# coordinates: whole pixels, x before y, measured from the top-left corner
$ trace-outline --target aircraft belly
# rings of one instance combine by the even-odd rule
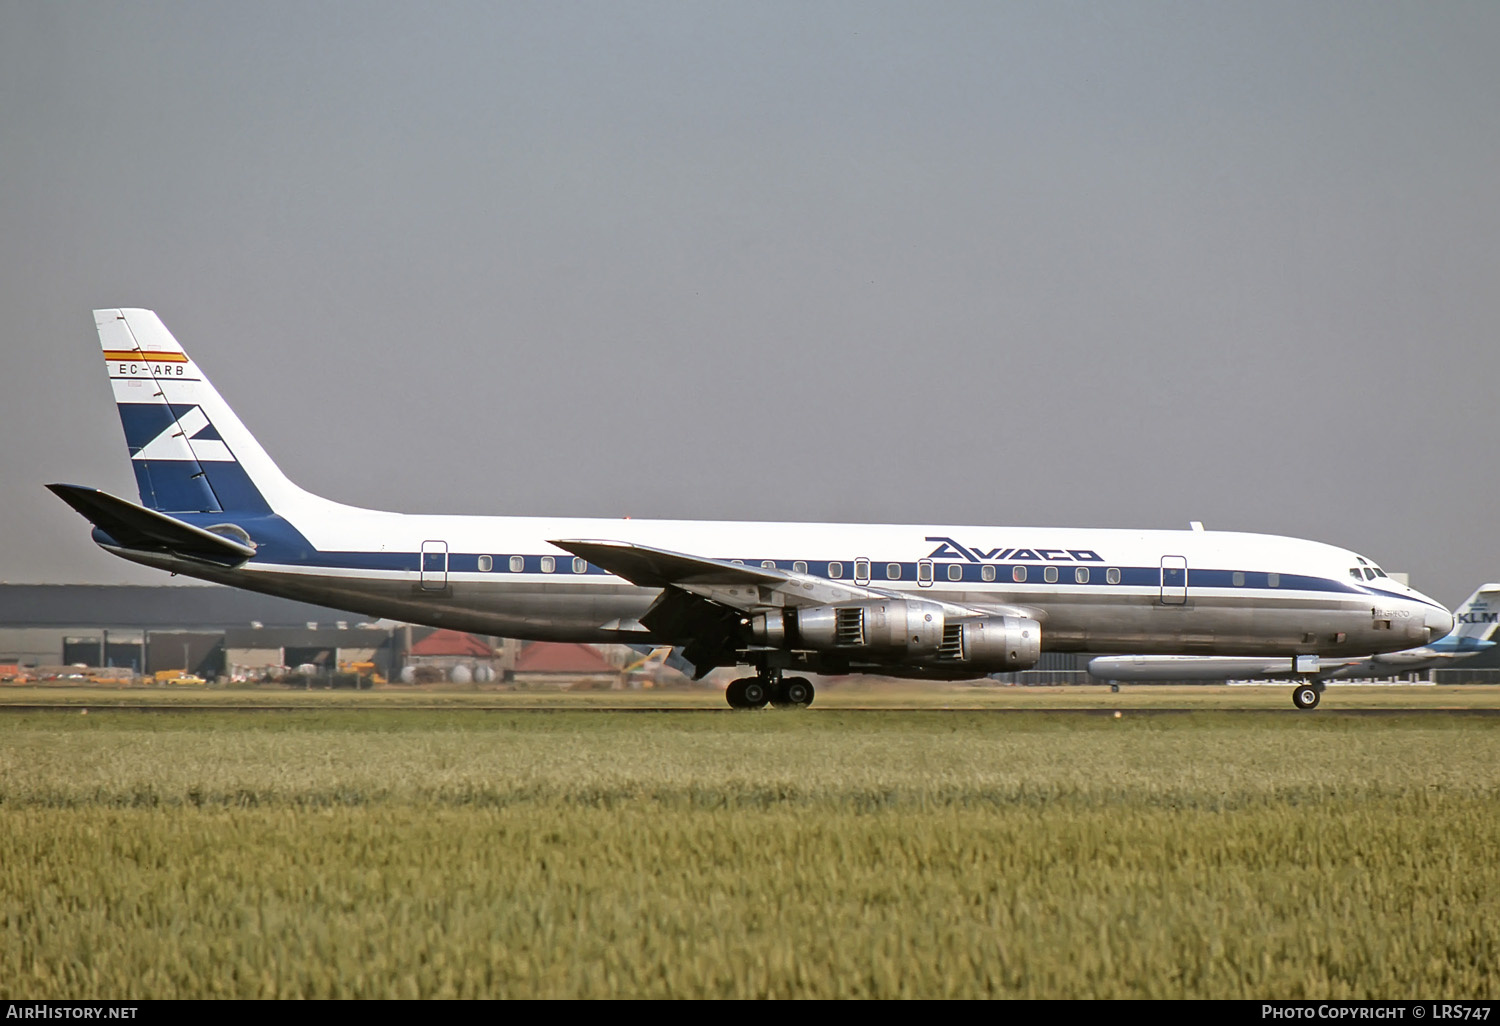
[[[1352,654],[1406,647],[1410,645],[1390,631],[1373,631],[1369,608],[1363,605],[1334,610],[1316,599],[1287,598],[1273,607],[1236,598],[1219,600],[1196,595],[1181,605],[1127,603],[1117,600],[1089,600],[1048,604],[1042,634],[1043,650],[1107,653],[1277,655],[1313,653]]]
[[[604,628],[604,624],[633,622],[646,612],[657,592],[628,585],[575,585],[506,583],[504,587],[456,582],[441,590],[425,590],[409,579],[329,576],[311,573],[220,568],[155,553],[115,550],[119,555],[136,562],[203,580],[371,616],[523,640],[566,640],[579,642],[652,641],[650,633]]]

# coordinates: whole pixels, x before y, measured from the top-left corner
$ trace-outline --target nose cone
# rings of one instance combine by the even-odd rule
[[[1446,609],[1436,606],[1427,606],[1425,614],[1425,625],[1427,629],[1429,643],[1445,636],[1453,630],[1455,620],[1452,614]]]

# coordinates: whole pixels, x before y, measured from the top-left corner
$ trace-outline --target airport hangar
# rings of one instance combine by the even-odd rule
[[[381,674],[401,667],[410,633],[398,628],[373,627],[359,614],[217,586],[44,585],[0,584],[0,665],[13,665],[34,674],[78,665],[119,668],[137,675],[180,669],[213,680],[238,662],[259,666],[312,664],[334,668],[341,662],[373,662]]]
[[[34,671],[78,665],[121,668],[139,675],[178,668],[212,680],[239,665],[296,667],[308,663],[332,669],[345,662],[371,662],[386,679],[395,680],[408,662],[413,640],[412,629],[372,625],[360,614],[214,585],[157,586],[0,584],[0,663]],[[1051,685],[1100,683],[1086,673],[1088,655],[1045,651],[1034,669],[991,676],[996,684]],[[1465,661],[1460,668],[1429,670],[1382,679],[1429,680],[1438,683],[1500,683],[1499,646]],[[416,628],[418,641],[426,629]]]

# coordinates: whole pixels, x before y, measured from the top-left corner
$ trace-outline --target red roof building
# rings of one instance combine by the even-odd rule
[[[515,673],[564,674],[618,674],[618,669],[605,660],[596,649],[587,644],[570,643],[535,642],[525,646],[516,659]]]
[[[411,656],[434,657],[459,657],[485,659],[493,659],[497,654],[492,647],[474,635],[450,629],[438,629],[420,640],[412,644],[410,651]]]

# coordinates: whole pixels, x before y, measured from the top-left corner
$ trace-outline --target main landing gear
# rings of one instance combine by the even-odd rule
[[[1297,685],[1294,689],[1292,697],[1295,706],[1300,709],[1310,710],[1316,707],[1319,703],[1324,686],[1322,683],[1308,683]]]
[[[726,699],[731,708],[742,709],[763,708],[767,703],[779,707],[806,707],[812,703],[816,691],[811,682],[801,677],[783,677],[776,671],[764,671],[755,676],[737,679],[729,684],[726,690]]]

